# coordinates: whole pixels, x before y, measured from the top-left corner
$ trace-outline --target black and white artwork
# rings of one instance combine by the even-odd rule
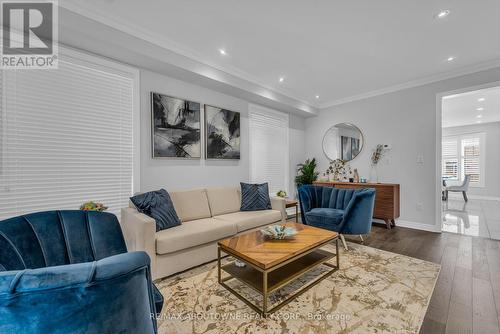
[[[352,158],[354,159],[360,152],[360,140],[356,138],[351,137],[351,150]]]
[[[152,115],[152,132],[153,158],[201,158],[200,114],[200,103],[172,97],[157,93],[151,93]]]
[[[352,160],[351,141],[351,137],[341,136],[341,155],[342,153],[341,159],[345,161],[349,161]]]
[[[206,142],[206,159],[240,159],[240,113],[207,105],[205,105]]]

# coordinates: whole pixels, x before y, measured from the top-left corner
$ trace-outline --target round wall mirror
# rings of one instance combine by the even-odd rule
[[[340,159],[346,161],[351,161],[361,152],[364,144],[364,140],[363,135],[360,129],[354,125],[349,123],[340,123],[333,126],[327,130],[323,138],[323,142],[322,144],[324,153],[328,159],[333,160]]]

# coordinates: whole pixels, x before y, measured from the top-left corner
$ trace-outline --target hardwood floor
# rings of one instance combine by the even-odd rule
[[[441,264],[442,268],[420,333],[424,334],[443,333],[476,333],[481,334],[500,333],[500,241],[477,237],[447,233],[440,234],[397,227],[389,231],[385,227],[373,226],[371,235],[365,238],[365,245]],[[348,241],[360,243],[359,238],[351,237]]]

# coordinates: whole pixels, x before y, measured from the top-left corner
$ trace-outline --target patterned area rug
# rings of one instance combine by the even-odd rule
[[[418,333],[421,325],[440,270],[440,265],[405,256],[351,243],[349,251],[341,250],[340,261],[340,270],[334,273],[267,318],[262,318],[236,297],[217,283],[216,261],[158,282],[158,286],[165,298],[164,310],[158,320],[160,334],[182,333],[312,333]],[[324,269],[318,269],[307,274],[303,278],[276,292],[271,299],[271,304],[277,302],[312,278],[320,275]],[[261,298],[252,290],[232,279],[229,284],[243,293],[247,298],[260,305]],[[327,245],[324,249],[334,252],[334,246]]]

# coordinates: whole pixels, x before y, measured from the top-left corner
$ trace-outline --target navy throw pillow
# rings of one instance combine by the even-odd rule
[[[164,189],[160,189],[160,190],[148,192],[131,197],[130,199],[139,212],[143,213],[155,219],[156,223],[156,232],[181,225],[180,220],[176,212],[168,192]]]
[[[251,211],[264,210],[271,209],[271,204],[268,187],[268,183],[258,184],[254,184],[240,183],[241,187],[241,211]]]

